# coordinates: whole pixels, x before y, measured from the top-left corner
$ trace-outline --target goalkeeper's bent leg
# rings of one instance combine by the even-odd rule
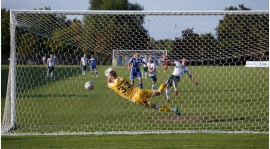
[[[148,108],[149,107],[150,107],[160,111],[170,112],[174,112],[171,110],[173,109],[166,106],[162,105],[149,102]]]

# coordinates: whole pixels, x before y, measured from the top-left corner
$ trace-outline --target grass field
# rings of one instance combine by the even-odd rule
[[[38,66],[19,66],[17,74],[17,120],[19,128],[12,132],[21,133],[51,133],[59,131],[67,132],[132,131],[153,131],[157,130],[172,131],[223,131],[227,132],[236,131],[269,132],[269,68],[246,68],[242,66],[204,66],[190,67],[191,72],[200,83],[199,87],[195,86],[185,75],[180,82],[178,90],[180,95],[176,97],[172,96],[172,103],[165,104],[165,94],[151,99],[152,101],[172,107],[179,107],[184,116],[178,118],[172,113],[159,112],[152,109],[147,109],[134,104],[118,96],[106,87],[106,78],[103,73],[108,66],[102,66],[98,67],[100,77],[82,76],[79,67],[56,67],[55,76],[55,80],[51,81],[45,81],[45,71],[44,67]],[[268,148],[269,144],[268,139],[268,134],[231,134],[193,133],[191,134],[148,134],[126,135],[77,135],[57,136],[53,135],[47,136],[2,136],[2,148],[121,148],[180,148],[230,148],[234,147],[239,148]],[[1,101],[2,106],[1,115],[3,118],[6,85],[8,70],[8,66],[2,66]],[[83,84],[89,80],[95,82],[95,89],[91,91],[83,90]],[[163,82],[168,78],[169,74],[164,74],[160,68],[158,74],[158,85]],[[117,67],[116,69],[119,74],[128,78],[128,72],[126,67]],[[150,88],[150,80],[144,80],[144,88]],[[58,142],[64,141],[62,145]],[[169,71],[173,71],[171,67]]]

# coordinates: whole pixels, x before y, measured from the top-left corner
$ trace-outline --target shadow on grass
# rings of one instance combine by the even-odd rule
[[[183,116],[181,117],[152,117],[147,119],[150,119],[157,120],[165,122],[171,122],[176,123],[174,122],[189,123],[204,123],[221,122],[225,122],[240,121],[247,120],[250,118],[244,117],[236,117],[232,118],[216,119],[212,119],[208,117],[192,116]]]

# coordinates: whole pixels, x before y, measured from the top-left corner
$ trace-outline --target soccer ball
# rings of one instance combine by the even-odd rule
[[[85,83],[85,89],[90,90],[91,90],[95,87],[94,86],[93,82],[89,81]]]

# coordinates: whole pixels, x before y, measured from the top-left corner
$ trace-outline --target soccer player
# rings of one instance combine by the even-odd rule
[[[88,62],[90,65],[91,73],[93,77],[94,74],[94,70],[97,78],[98,76],[98,74],[96,65],[97,59],[93,56],[95,55],[91,55],[91,57],[88,61]]]
[[[42,60],[45,66],[46,64],[46,56],[45,54],[42,58]]]
[[[159,104],[155,104],[148,99],[155,95],[157,96],[161,94],[161,93],[164,89],[166,85],[167,84],[162,84],[159,88],[159,90],[151,91],[153,90],[142,90],[137,87],[133,87],[126,79],[122,77],[118,77],[116,72],[113,70],[109,72],[109,74],[107,82],[107,86],[121,96],[131,101],[147,108],[152,108],[156,109],[160,111],[171,112],[173,112],[178,115],[181,116],[181,114],[178,108],[170,108]]]
[[[146,79],[147,74],[148,70],[147,64],[148,62],[148,57],[146,54],[145,57],[143,60],[145,64],[143,64],[142,78],[143,77]]]
[[[167,54],[166,54],[163,59],[164,65],[164,72],[165,74],[168,68],[168,62],[169,58],[168,58]]]
[[[138,78],[139,82],[140,89],[144,88],[143,87],[143,84],[140,71],[140,65],[141,65],[145,64],[143,60],[139,58],[139,56],[138,52],[135,52],[134,57],[131,59],[130,60],[128,64],[128,68],[130,72],[131,85],[133,86],[134,84],[134,79],[135,77]]]
[[[152,90],[157,89],[156,83],[157,79],[156,74],[156,66],[153,62],[152,58],[150,56],[147,64],[148,72],[146,73],[148,73],[150,78],[152,82]]]
[[[53,58],[56,64],[57,60],[56,54],[53,54]]]
[[[87,67],[88,63],[88,59],[86,54],[85,53],[81,59],[80,64],[80,65],[82,69],[82,72],[83,76],[86,76]]]
[[[190,73],[190,71],[186,65],[187,61],[187,59],[185,58],[183,58],[181,63],[177,61],[172,62],[171,60],[171,64],[174,65],[175,65],[175,67],[173,73],[168,79],[166,82],[167,86],[166,87],[166,98],[167,96],[166,102],[170,102],[170,87],[173,86],[174,88],[174,95],[176,96],[178,95],[177,88],[177,84],[180,80],[180,78],[184,75],[182,74],[187,73],[190,79],[191,79],[198,87],[199,83],[197,83],[195,79]]]
[[[48,79],[50,77],[51,80],[53,77],[53,73],[55,64],[55,60],[57,59],[53,58],[53,54],[50,54],[50,58],[47,59],[47,66],[46,64],[47,72],[46,79]]]

